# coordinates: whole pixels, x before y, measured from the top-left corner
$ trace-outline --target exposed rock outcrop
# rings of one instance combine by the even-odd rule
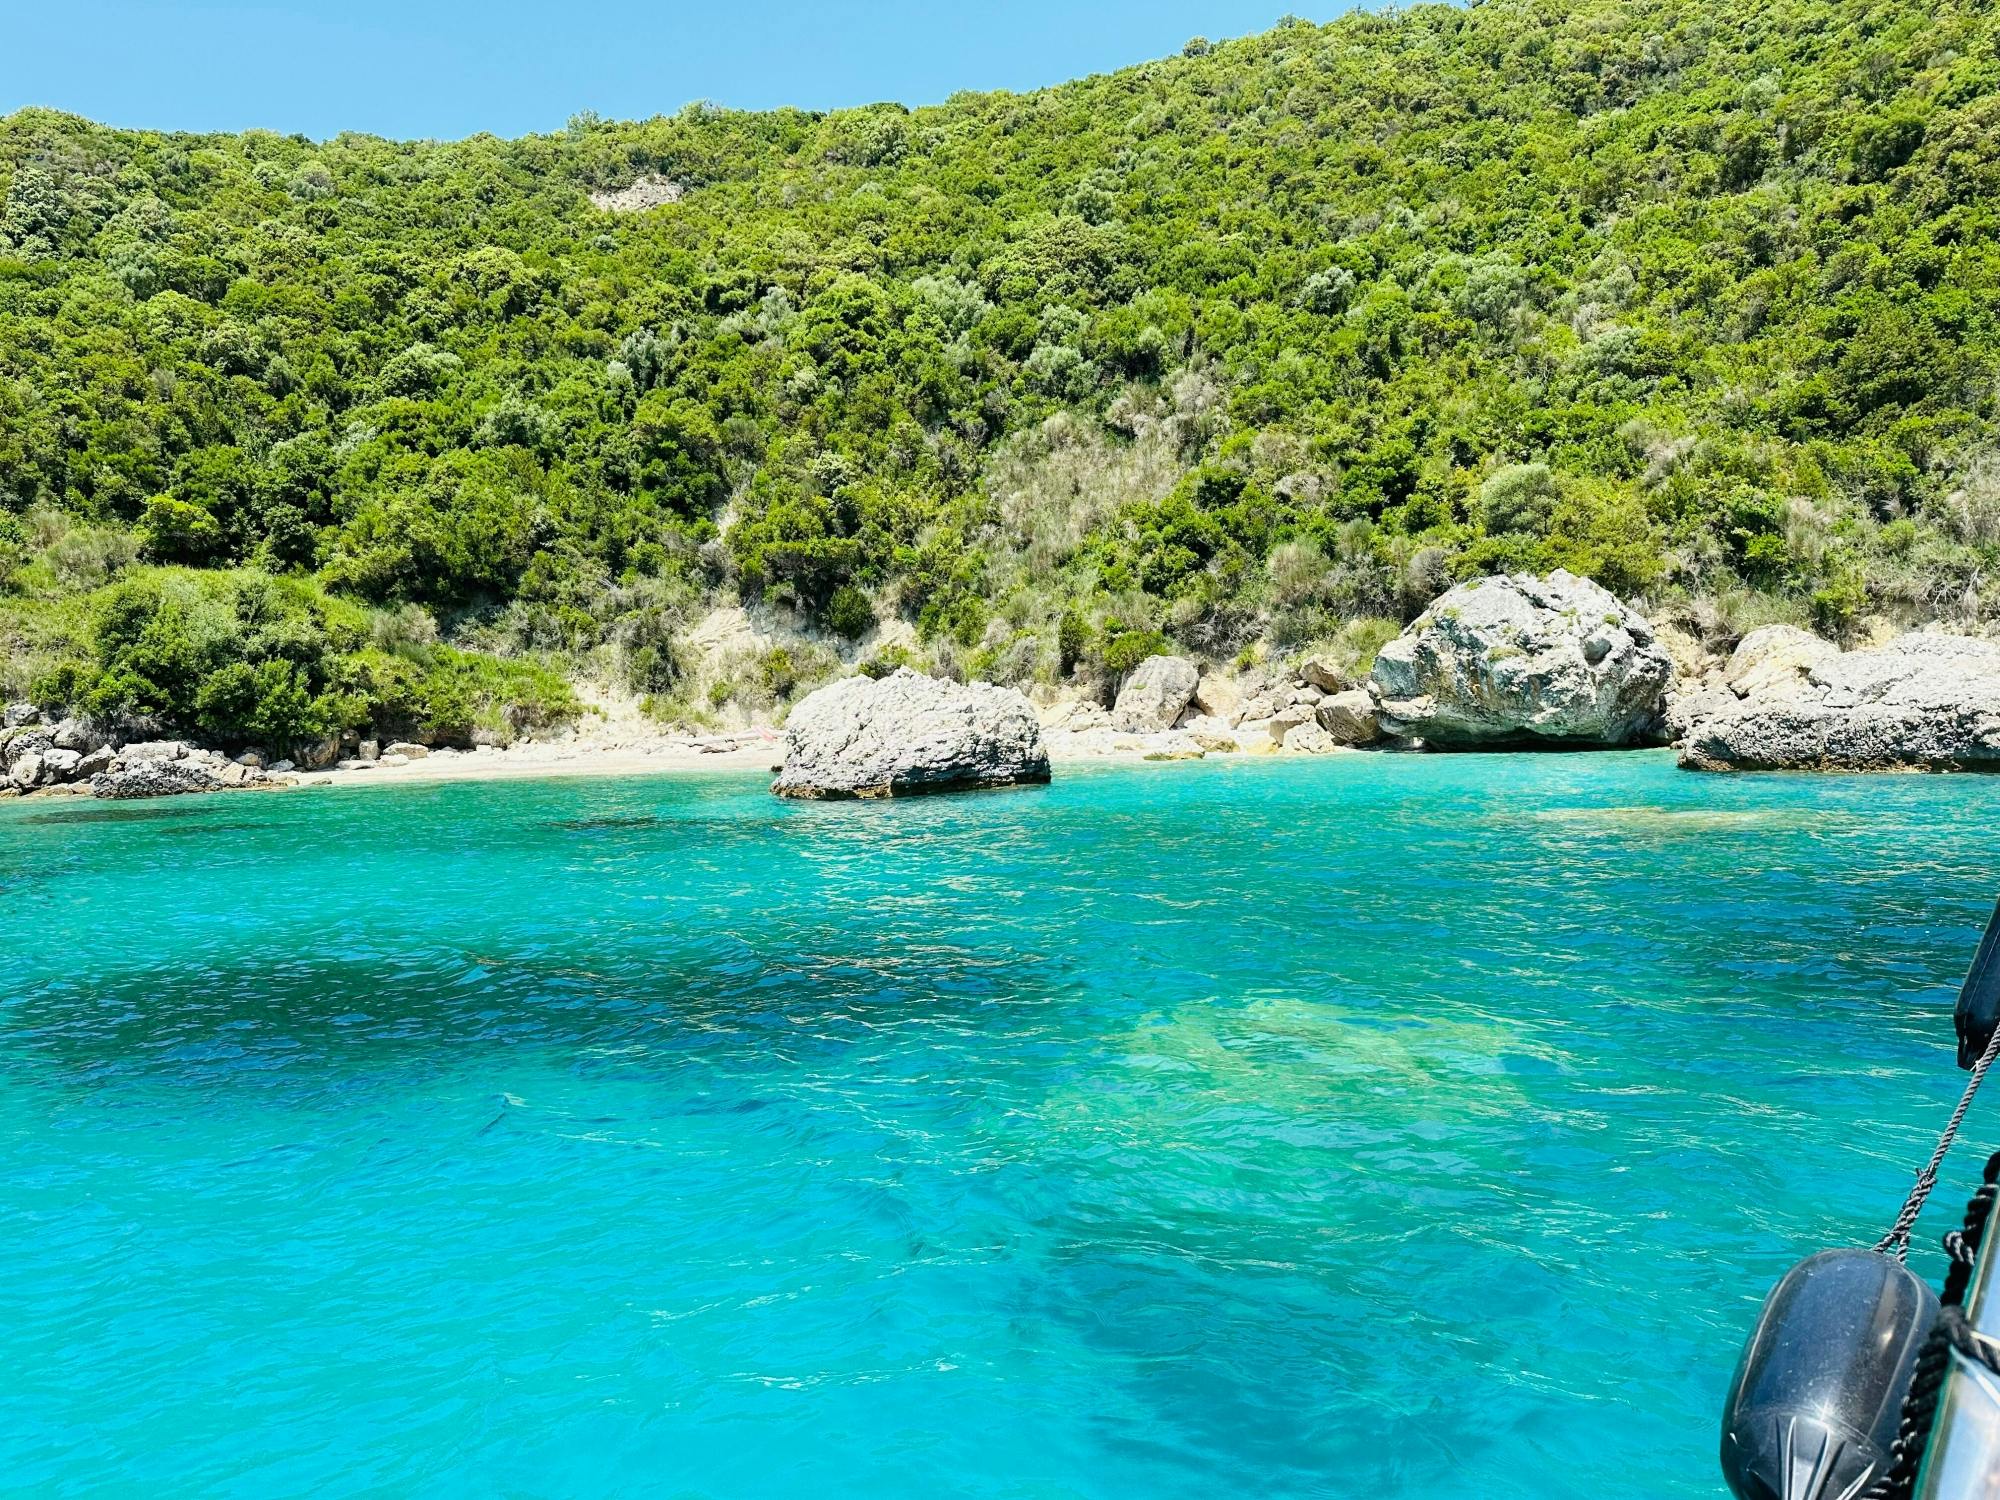
[[[12,705],[5,712],[7,727],[0,729],[0,790],[7,795],[93,795],[120,800],[272,784],[259,759],[252,754],[234,762],[216,751],[196,748],[181,740],[136,739],[121,746],[114,741],[129,729],[158,733],[150,723],[100,725],[87,720],[67,719],[54,723],[30,705]]]
[[[91,783],[91,794],[100,799],[129,800],[221,790],[225,783],[205,763],[196,760],[158,758],[142,761],[96,776]]]
[[[128,765],[160,761],[174,761],[184,759],[190,752],[190,748],[185,742],[177,740],[136,741],[125,745],[118,752],[121,760]]]
[[[1357,746],[1371,744],[1381,738],[1381,728],[1375,700],[1366,690],[1356,689],[1334,694],[1324,699],[1316,708],[1317,721],[1336,746]]]
[[[1699,694],[1684,710],[1689,720],[1680,745],[1680,764],[1696,770],[1763,769],[2000,769],[2000,643],[1930,631],[1907,634],[1879,648],[1842,653],[1831,644],[1791,627],[1769,627],[1746,636],[1725,671],[1726,691]]]
[[[880,679],[850,677],[815,691],[793,708],[787,723],[785,763],[772,789],[781,796],[810,799],[888,797],[1048,782],[1051,766],[1032,705],[1017,691],[984,684],[961,685],[927,677],[906,668]]]
[[[1559,570],[1544,578],[1511,574],[1475,580],[1445,593],[1378,656],[1371,679],[1381,706],[1381,727],[1395,736],[1419,737],[1432,748],[1612,747],[1657,742],[1663,701],[1673,666],[1648,622],[1592,581]]]
[[[614,213],[640,213],[652,208],[677,204],[685,194],[685,186],[654,172],[640,177],[630,184],[621,188],[592,190],[588,195],[593,206],[602,211]]]
[[[56,749],[84,754],[95,750],[107,743],[107,735],[84,719],[68,718],[55,725],[52,731],[52,741]]]
[[[32,756],[38,761],[42,755],[54,748],[53,737],[49,730],[37,723],[30,722],[16,725],[0,731],[0,774],[11,778],[18,764]]]
[[[1337,748],[1337,741],[1315,720],[1309,719],[1286,732],[1282,741],[1282,749],[1297,754],[1323,754]]]
[[[1297,670],[1300,679],[1305,683],[1329,695],[1343,692],[1354,686],[1353,681],[1337,662],[1327,656],[1311,656],[1300,662]]]
[[[1242,680],[1214,671],[1202,673],[1190,705],[1198,715],[1233,722],[1244,701],[1244,684]]]
[[[1159,732],[1172,728],[1186,710],[1196,691],[1200,674],[1194,663],[1182,657],[1157,655],[1142,661],[1130,674],[1120,692],[1112,712],[1115,727],[1133,733]]]
[[[26,791],[35,788],[41,780],[44,772],[45,762],[44,754],[31,750],[15,756],[8,772],[8,782],[18,790]]]
[[[1808,631],[1792,625],[1771,625],[1749,632],[1737,646],[1723,673],[1726,687],[1737,700],[1787,701],[1808,692],[1813,668],[1842,655],[1839,647]]]
[[[341,745],[338,736],[333,736],[298,747],[295,753],[295,762],[300,768],[310,771],[332,768],[340,760]]]

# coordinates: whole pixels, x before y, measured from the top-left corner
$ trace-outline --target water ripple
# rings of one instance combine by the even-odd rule
[[[1068,773],[1043,794],[850,807],[781,804],[743,775],[377,789],[364,796],[109,810],[0,809],[0,1356],[17,1379],[0,1397],[0,1466],[29,1492],[598,1494],[660,1485],[688,1494],[1528,1497],[1711,1496],[1714,1406],[1757,1296],[1803,1250],[1874,1238],[1955,1090],[1948,1012],[2000,855],[2000,785],[1983,779],[1699,778],[1644,757],[1373,758]]]

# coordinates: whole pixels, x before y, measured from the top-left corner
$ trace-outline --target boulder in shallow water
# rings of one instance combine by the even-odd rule
[[[1157,655],[1144,660],[1131,672],[1117,698],[1112,717],[1116,728],[1133,733],[1152,733],[1172,728],[1187,708],[1196,691],[1200,674],[1192,661],[1176,656]]]
[[[782,796],[805,799],[876,798],[1049,782],[1050,763],[1033,707],[1020,692],[985,684],[958,684],[934,679],[905,668],[883,678],[850,677],[813,692],[792,709],[785,729],[786,759],[772,790]]]
[[[1765,769],[2000,769],[2000,643],[1930,631],[1907,634],[1877,649],[1819,655],[1805,672],[1739,672],[1732,658],[1728,698],[1712,694],[1700,702],[1680,746],[1680,764],[1694,770]]]
[[[1475,580],[1445,593],[1378,656],[1372,675],[1384,730],[1443,749],[1623,746],[1655,742],[1672,665],[1648,622],[1595,583],[1559,570],[1544,578],[1512,574]]]
[[[200,763],[181,759],[157,758],[97,775],[91,780],[91,791],[95,797],[114,800],[130,800],[215,791],[221,789],[221,781]]]

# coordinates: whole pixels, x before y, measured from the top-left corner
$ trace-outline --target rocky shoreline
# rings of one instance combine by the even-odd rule
[[[1325,661],[1307,658],[1290,676],[1201,674],[1188,662],[1142,664],[1109,714],[1091,705],[1059,705],[1044,718],[1053,745],[1129,749],[1164,758],[1231,752],[1308,754],[1355,748],[1451,751],[1673,747],[1688,770],[1964,770],[2000,768],[2000,643],[1931,627],[1848,652],[1794,625],[1772,625],[1752,631],[1723,659],[1661,629],[1593,583],[1559,572],[1544,578],[1513,574],[1477,580],[1446,593],[1382,651],[1364,679],[1348,681]]]
[[[2000,770],[2000,643],[1931,630],[1909,633],[1874,648],[1847,652],[1801,629],[1779,625],[1753,632],[1739,644],[1726,666],[1683,693],[1668,711],[1682,766],[1696,770]]]
[[[1111,705],[1039,687],[1033,699],[1013,689],[932,679],[909,670],[830,683],[794,705],[787,726],[701,736],[647,730],[455,749],[356,740],[308,746],[299,763],[250,750],[233,756],[140,726],[120,731],[73,718],[52,722],[28,704],[7,707],[0,729],[0,797],[85,795],[108,800],[311,785],[758,766],[778,772],[775,792],[802,799],[888,796],[1048,781],[1051,763],[1109,758],[1173,761],[1232,755],[1314,756],[1363,750],[1448,751],[1673,747],[1687,770],[1946,770],[2000,768],[2000,643],[1931,628],[1851,651],[1792,625],[1769,625],[1743,636],[1725,660],[1654,624],[1592,582],[1559,572],[1479,578],[1442,595],[1360,673],[1312,654],[1283,667],[1222,668],[1171,655],[1150,656],[1128,673]]]
[[[49,723],[32,707],[16,704],[6,710],[4,727],[0,727],[0,796],[45,795],[87,795],[110,800],[128,800],[201,792],[263,788],[286,784],[290,763],[268,768],[261,755],[247,754],[234,758],[175,739],[127,739],[75,718]]]
[[[1726,660],[1707,655],[1688,637],[1674,638],[1593,582],[1559,571],[1546,576],[1504,575],[1471,581],[1444,594],[1380,652],[1366,675],[1350,674],[1328,657],[1307,657],[1285,670],[1219,670],[1179,656],[1154,655],[1132,669],[1111,706],[1041,690],[1034,710],[1048,756],[1059,761],[1114,754],[1166,761],[1235,754],[1318,755],[1363,749],[1443,752],[1674,747],[1687,770],[1952,770],[2000,766],[2000,643],[1930,629],[1850,652],[1794,626],[1768,626],[1743,637]],[[899,753],[919,764],[935,748],[930,730],[898,732],[896,704],[857,680],[815,693],[794,711],[794,725],[811,719],[814,704],[837,693],[847,709],[830,744],[814,746],[806,782],[880,786],[874,795],[897,795],[888,776],[840,763],[843,749],[865,741],[873,763]],[[941,784],[1000,785],[1032,780],[1002,761],[982,762],[976,737],[950,747],[952,770],[933,776]],[[983,686],[956,691],[998,694],[1016,723],[1031,710],[1023,695]],[[782,780],[776,789],[790,795],[855,795],[854,791],[800,792]]]

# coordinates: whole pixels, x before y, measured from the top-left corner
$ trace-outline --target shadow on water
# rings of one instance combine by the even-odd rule
[[[37,826],[68,826],[102,824],[126,824],[172,820],[184,821],[205,810],[195,806],[167,805],[149,805],[100,808],[70,809],[30,814],[20,820],[23,824]],[[203,827],[255,825],[218,825],[208,824]]]
[[[455,1062],[480,1048],[543,1047],[607,1065],[670,1068],[696,1052],[719,1061],[803,1062],[902,1027],[977,1028],[994,1009],[1045,998],[1061,981],[1018,955],[983,955],[940,940],[887,950],[857,950],[852,934],[832,926],[787,932],[784,946],[762,951],[727,933],[672,947],[629,940],[584,952],[509,956],[440,948],[394,957],[298,957],[278,962],[241,956],[45,983],[13,997],[0,1030],[0,1075],[19,1069],[35,1076],[130,1077],[210,1088],[272,1073],[300,1075],[446,1056]]]

